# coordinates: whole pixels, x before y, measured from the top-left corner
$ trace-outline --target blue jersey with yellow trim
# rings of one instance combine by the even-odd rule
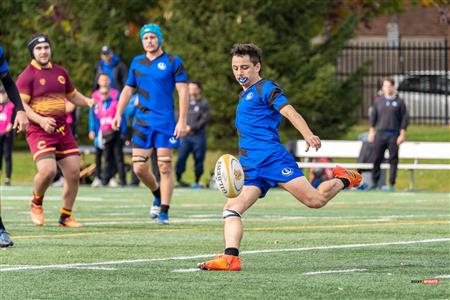
[[[126,85],[136,88],[139,95],[139,105],[135,116],[137,120],[150,126],[162,125],[171,123],[175,124],[174,103],[173,94],[176,82],[187,82],[187,75],[180,57],[164,53],[151,61],[147,58],[145,54],[135,57],[131,64]]]
[[[4,53],[2,47],[0,47],[0,74],[8,72],[8,66],[5,56],[4,58]]]
[[[285,96],[283,90],[274,83],[268,80],[260,80],[245,91],[241,93],[237,107],[235,124],[238,131],[239,138],[240,158],[241,164],[245,167],[254,167],[260,164],[271,155],[280,151],[285,151],[284,147],[281,143],[279,136],[278,131],[282,116],[279,110],[284,106],[288,104],[288,100]]]

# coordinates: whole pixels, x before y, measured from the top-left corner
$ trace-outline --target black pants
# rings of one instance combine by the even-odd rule
[[[11,132],[9,133],[4,135],[0,135],[0,170],[2,170],[3,157],[5,159],[6,171],[6,178],[11,178],[12,170],[12,154],[13,140],[14,136]]]
[[[118,132],[115,132],[110,140],[105,143],[104,147],[105,165],[105,169],[103,179],[103,185],[107,184],[111,178],[115,175],[115,170],[119,172],[120,185],[125,186],[126,184],[126,177],[124,161],[123,148],[123,142]]]
[[[391,186],[394,186],[396,181],[398,162],[398,156],[399,146],[397,145],[397,141],[398,135],[392,135],[376,134],[374,145],[374,151],[375,155],[374,166],[372,172],[372,177],[374,186],[377,186],[380,176],[380,165],[384,158],[384,154],[386,149],[390,150],[389,151],[390,176],[389,181]]]
[[[196,183],[198,183],[204,171],[204,167],[203,166],[205,157],[206,149],[206,139],[207,137],[205,131],[203,131],[198,133],[181,138],[181,145],[178,152],[178,159],[176,165],[176,170],[177,180],[181,180],[181,175],[185,172],[186,168],[186,162],[189,155],[192,151],[193,155],[195,164],[195,177]]]
[[[96,166],[95,173],[95,177],[100,178],[101,178],[102,172],[102,166],[103,150],[97,147],[95,149],[95,162]]]

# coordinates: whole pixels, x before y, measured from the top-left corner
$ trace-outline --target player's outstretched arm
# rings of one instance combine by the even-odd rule
[[[179,116],[177,124],[175,128],[174,135],[177,139],[187,134],[188,130],[187,126],[187,122],[188,100],[188,86],[186,83],[182,82],[178,82],[177,84],[176,82],[176,88],[178,93],[179,99]]]
[[[78,106],[87,106],[92,107],[94,104],[94,100],[91,98],[89,98],[80,93],[81,92],[76,91],[74,95],[70,96],[68,96],[68,100],[72,103]]]
[[[115,116],[112,122],[112,127],[115,131],[119,130],[121,122],[122,116],[135,90],[136,89],[130,86],[126,85],[125,86],[121,92],[120,97]]]
[[[285,105],[280,111],[281,114],[288,119],[291,123],[302,135],[305,140],[306,144],[306,152],[311,147],[316,149],[316,152],[321,146],[321,142],[319,137],[313,134],[303,117],[290,105]]]

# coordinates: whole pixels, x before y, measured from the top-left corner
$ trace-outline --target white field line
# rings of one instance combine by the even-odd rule
[[[366,269],[348,269],[344,270],[329,270],[325,271],[309,272],[304,273],[301,275],[318,275],[325,274],[340,273],[344,273],[359,272],[363,272],[368,270]]]
[[[70,269],[78,269],[95,270],[100,270],[113,271],[117,270],[117,268],[103,267],[70,267]]]
[[[440,275],[438,276],[433,277],[436,278],[440,278],[445,279],[450,278],[450,275]]]
[[[176,269],[171,272],[179,273],[192,272],[202,271],[200,270],[202,269],[196,268],[188,268],[186,269]]]
[[[245,217],[245,220],[252,221],[279,220],[306,220],[311,219],[336,220],[357,219],[366,222],[384,222],[412,218],[442,217],[448,217],[448,215],[427,215],[383,216],[334,216],[329,217],[325,216],[321,217],[319,216],[303,217],[291,216],[293,217],[285,216],[275,216]],[[138,220],[134,221],[130,220],[118,221],[110,220],[112,221],[91,221],[83,222],[83,218],[79,218],[83,225],[110,225],[143,224],[153,224],[155,220]],[[172,218],[170,223],[175,224],[213,222],[222,222],[222,218],[221,214],[214,218],[204,218],[197,216],[191,216],[188,218]],[[31,226],[31,223],[17,223],[13,226],[22,227],[26,227]],[[18,211],[17,214],[24,215],[29,215],[29,211]],[[111,216],[120,216],[120,214],[111,214]],[[108,214],[102,213],[101,216],[109,216]],[[46,209],[46,213],[51,213],[52,211]],[[132,216],[131,212],[130,214],[122,214]],[[139,215],[133,214],[134,216],[139,217]]]
[[[175,260],[189,260],[203,258],[208,258],[214,256],[211,254],[199,254],[201,255],[168,257],[163,258],[143,259],[125,260],[107,261],[88,263],[57,264],[49,265],[35,265],[7,267],[5,268],[0,265],[0,272],[16,271],[23,270],[32,270],[55,269],[66,269],[76,267],[86,267],[110,265],[130,264],[139,263],[146,263]],[[378,247],[388,246],[403,245],[427,243],[431,243],[446,242],[450,241],[450,236],[449,238],[429,239],[424,240],[404,241],[390,242],[376,243],[354,244],[335,245],[311,247],[284,249],[275,249],[244,251],[240,253],[243,255],[269,253],[298,252],[317,250],[325,250],[336,249],[355,248]]]

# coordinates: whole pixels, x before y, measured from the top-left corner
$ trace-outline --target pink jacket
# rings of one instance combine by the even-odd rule
[[[12,117],[14,108],[14,104],[12,102],[8,101],[9,102],[0,104],[0,135],[5,134],[7,125],[12,123]]]
[[[98,103],[94,110],[95,115],[97,116],[100,122],[100,131],[103,133],[112,131],[112,121],[116,113],[118,104],[118,91],[112,88],[109,93],[109,97],[111,97],[112,101],[108,108],[105,107],[101,98],[100,92],[97,89],[92,95],[93,99],[95,99]]]

